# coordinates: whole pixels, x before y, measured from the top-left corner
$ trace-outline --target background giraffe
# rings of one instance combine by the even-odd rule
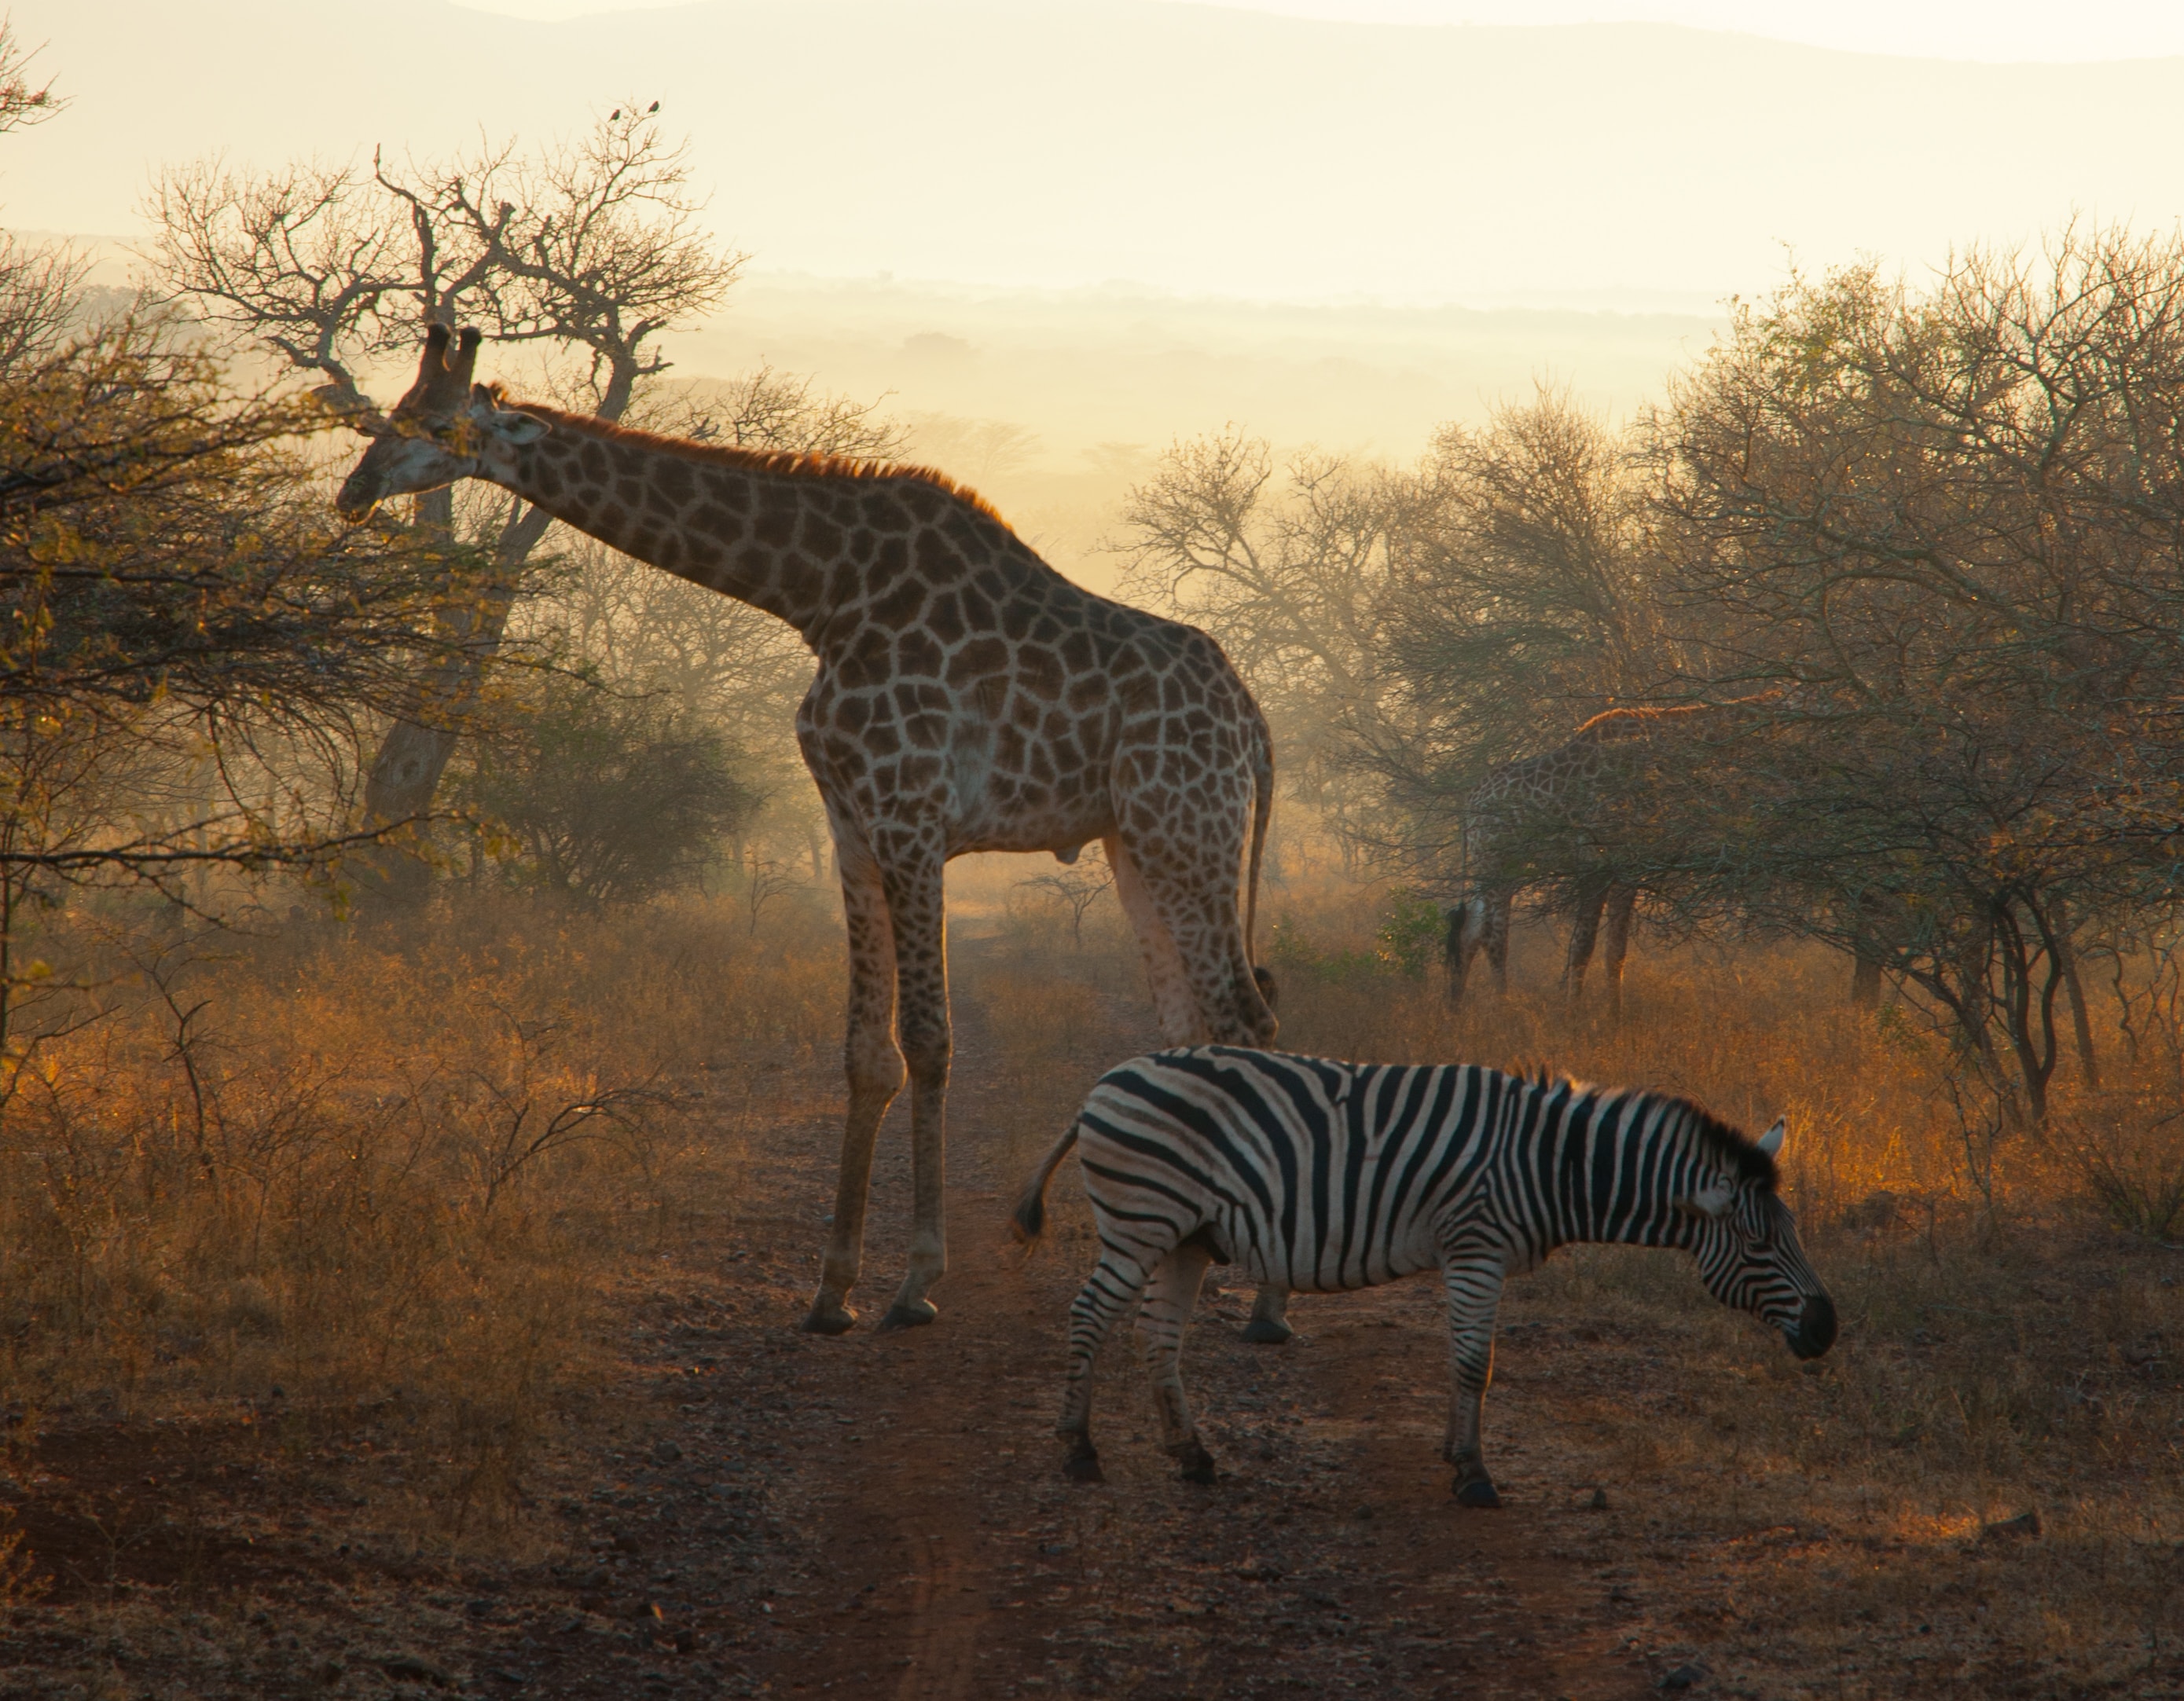
[[[1562,746],[1531,757],[1496,764],[1466,801],[1462,814],[1468,892],[1448,913],[1446,951],[1448,1002],[1460,1006],[1472,959],[1484,950],[1492,968],[1496,992],[1506,994],[1510,915],[1515,893],[1537,879],[1538,852],[1550,847],[1563,859],[1576,848],[1594,864],[1576,876],[1574,918],[1559,989],[1568,1003],[1578,1003],[1604,914],[1607,923],[1605,974],[1610,1013],[1620,1014],[1622,976],[1638,887],[1616,872],[1603,848],[1585,842],[1595,835],[1606,779],[1627,783],[1642,748],[1666,731],[1689,725],[1689,717],[1713,711],[1710,704],[1671,708],[1610,709],[1590,719]]]
[[[845,1052],[849,1103],[833,1226],[806,1330],[838,1334],[855,1323],[846,1298],[858,1277],[871,1164],[879,1122],[907,1074],[912,1089],[913,1225],[908,1272],[883,1328],[931,1321],[928,1290],[944,1272],[944,1100],[951,1050],[942,878],[950,858],[977,850],[1052,851],[1066,861],[1100,839],[1145,957],[1162,1034],[1168,1042],[1268,1043],[1278,1026],[1249,953],[1273,778],[1271,741],[1260,710],[1217,646],[1201,631],[1085,592],[1049,567],[975,495],[926,469],[699,446],[541,406],[504,407],[498,392],[471,382],[480,333],[466,329],[451,361],[446,326],[430,328],[417,380],[389,416],[349,415],[374,441],[339,491],[337,508],[358,522],[382,499],[476,476],[504,487],[616,549],[775,614],[798,628],[819,661],[796,724],[800,749],[826,805],[842,884],[851,969]],[[1248,889],[1239,916],[1248,836]]]
[[[1461,1005],[1472,959],[1484,951],[1493,970],[1496,992],[1506,995],[1509,922],[1514,895],[1535,879],[1538,852],[1546,847],[1563,859],[1577,846],[1597,864],[1576,876],[1572,930],[1560,986],[1561,995],[1573,1006],[1581,1001],[1585,979],[1606,920],[1604,973],[1610,1014],[1620,1016],[1623,975],[1639,886],[1617,873],[1604,846],[1584,842],[1597,834],[1604,781],[1628,792],[1644,746],[1691,727],[1691,718],[1786,700],[1780,691],[1721,704],[1611,709],[1591,718],[1562,747],[1496,766],[1467,800],[1462,819],[1469,892],[1448,912],[1445,946],[1448,1002]],[[1879,1000],[1883,965],[1876,957],[1854,953],[1850,1002],[1869,1009]],[[2081,1055],[2090,1056],[2090,1039],[2082,1039]],[[2074,1014],[2082,1003],[2072,985]]]

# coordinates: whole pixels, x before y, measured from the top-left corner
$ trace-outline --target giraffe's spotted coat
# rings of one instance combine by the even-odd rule
[[[945,1267],[941,1204],[944,1099],[950,1049],[942,876],[949,858],[978,851],[1067,852],[1102,840],[1144,951],[1163,1034],[1170,1042],[1268,1043],[1277,1026],[1253,973],[1247,937],[1273,781],[1271,742],[1262,714],[1217,643],[1196,630],[1093,595],[1055,572],[982,501],[932,471],[826,458],[721,449],[642,433],[544,407],[511,408],[470,378],[475,334],[449,363],[445,330],[434,328],[415,383],[344,485],[338,505],[357,517],[382,498],[476,475],[506,488],[612,547],[779,616],[803,635],[819,665],[797,717],[798,742],[828,813],[843,886],[851,967],[845,1059],[850,1097],[833,1230],[809,1326],[828,1332],[850,1325],[845,1298],[858,1274],[872,1151],[880,1119],[907,1074],[911,1085],[915,1190],[911,1270],[889,1319],[914,1323],[933,1315],[924,1293]]]

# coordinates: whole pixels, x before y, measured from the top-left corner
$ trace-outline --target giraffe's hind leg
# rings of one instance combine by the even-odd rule
[[[1213,1038],[1228,1044],[1255,1044],[1250,1038],[1218,1031],[1205,1017],[1198,986],[1188,970],[1171,926],[1173,880],[1166,876],[1149,883],[1119,833],[1105,838],[1108,867],[1114,869],[1114,885],[1145,955],[1145,972],[1153,985],[1153,1010],[1160,1020],[1160,1038],[1169,1046],[1201,1046]],[[1242,1337],[1258,1345],[1278,1345],[1295,1332],[1284,1319],[1290,1303],[1287,1288],[1260,1288]],[[1265,994],[1243,963],[1243,932],[1234,928],[1233,973],[1251,977],[1251,991],[1265,1005]],[[1234,893],[1229,893],[1229,909],[1234,914]],[[1164,903],[1159,893],[1171,893]]]
[[[1178,1463],[1184,1481],[1209,1484],[1215,1477],[1214,1461],[1196,1434],[1180,1375],[1179,1364],[1183,1335],[1211,1256],[1204,1245],[1186,1242],[1169,1253],[1152,1270],[1137,1324],[1139,1342],[1155,1402],[1162,1420],[1165,1449]]]
[[[1259,1288],[1251,1319],[1241,1333],[1241,1338],[1249,1344],[1280,1345],[1291,1339],[1295,1330],[1286,1322],[1285,1313],[1290,1293],[1288,1288],[1270,1283]]]
[[[1128,845],[1118,834],[1111,834],[1102,841],[1106,857],[1114,876],[1118,897],[1139,942],[1162,1042],[1170,1047],[1202,1043],[1211,1033],[1202,1020],[1175,940],[1154,902]]]
[[[1636,887],[1619,883],[1611,888],[1606,914],[1603,970],[1610,1019],[1619,1020],[1622,1014],[1623,979],[1637,895]]]

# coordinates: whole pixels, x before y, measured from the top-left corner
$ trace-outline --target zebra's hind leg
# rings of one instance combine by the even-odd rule
[[[1505,1269],[1499,1252],[1485,1255],[1445,1260],[1443,1273],[1451,1357],[1451,1400],[1443,1456],[1457,1471],[1451,1489],[1461,1505],[1494,1509],[1502,1503],[1482,1459],[1481,1420],[1484,1394],[1491,1380],[1495,1329]]]
[[[1251,1319],[1241,1332],[1241,1338],[1247,1343],[1279,1345],[1290,1339],[1295,1332],[1284,1318],[1290,1291],[1282,1286],[1270,1284],[1259,1288]]]
[[[1179,1362],[1183,1334],[1212,1254],[1202,1244],[1185,1243],[1171,1251],[1153,1270],[1136,1326],[1153,1395],[1162,1423],[1165,1449],[1178,1462],[1184,1481],[1210,1484],[1215,1476],[1214,1462],[1195,1433],[1180,1375]]]
[[[1118,1261],[1111,1249],[1100,1260],[1071,1307],[1069,1356],[1062,1409],[1056,1430],[1067,1446],[1063,1472],[1073,1481],[1095,1483],[1105,1480],[1089,1434],[1089,1418],[1096,1360],[1103,1341],[1115,1322],[1136,1304],[1145,1286],[1146,1273],[1140,1265]]]

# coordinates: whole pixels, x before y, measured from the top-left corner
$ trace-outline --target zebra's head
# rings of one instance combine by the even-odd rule
[[[1675,1206],[1691,1223],[1690,1244],[1708,1290],[1724,1304],[1753,1313],[1781,1331],[1791,1351],[1801,1359],[1816,1359],[1829,1351],[1838,1327],[1833,1302],[1802,1254],[1791,1214],[1777,1194],[1773,1162],[1785,1141],[1786,1124],[1780,1120],[1747,1151],[1764,1156],[1765,1164],[1736,1164]]]

